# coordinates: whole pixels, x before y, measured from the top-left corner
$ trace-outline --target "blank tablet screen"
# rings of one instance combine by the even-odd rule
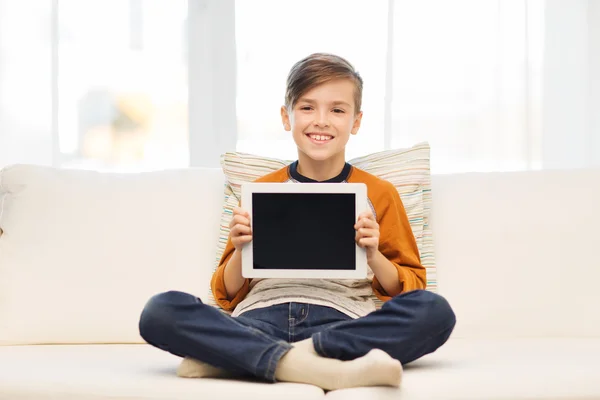
[[[355,194],[349,193],[324,194],[320,193],[252,193],[253,260],[255,269],[346,270],[354,270],[356,266],[356,247],[354,226],[356,219]]]

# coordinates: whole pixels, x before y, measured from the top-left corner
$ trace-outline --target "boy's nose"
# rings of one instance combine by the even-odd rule
[[[320,127],[324,127],[329,126],[328,113],[326,112],[319,112],[321,113],[316,113],[316,117],[315,120],[314,125]]]

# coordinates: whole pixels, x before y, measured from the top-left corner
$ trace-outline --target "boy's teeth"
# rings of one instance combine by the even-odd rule
[[[314,135],[310,135],[310,137],[316,140],[323,141],[331,139],[331,136]]]

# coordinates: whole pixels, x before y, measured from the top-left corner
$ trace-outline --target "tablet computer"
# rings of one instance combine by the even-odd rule
[[[242,206],[250,215],[253,239],[242,248],[242,275],[247,278],[309,278],[332,279],[362,279],[367,277],[366,251],[358,246],[355,241],[356,231],[354,227],[359,215],[367,209],[367,186],[361,183],[247,183],[242,186]]]

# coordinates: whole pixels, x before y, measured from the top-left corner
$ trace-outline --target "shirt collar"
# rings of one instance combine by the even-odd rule
[[[341,183],[346,181],[350,174],[352,166],[348,163],[345,163],[344,167],[340,174],[332,178],[325,181],[317,181],[310,178],[304,176],[299,173],[297,169],[298,165],[298,160],[289,165],[289,171],[291,178],[299,182],[304,183]]]

